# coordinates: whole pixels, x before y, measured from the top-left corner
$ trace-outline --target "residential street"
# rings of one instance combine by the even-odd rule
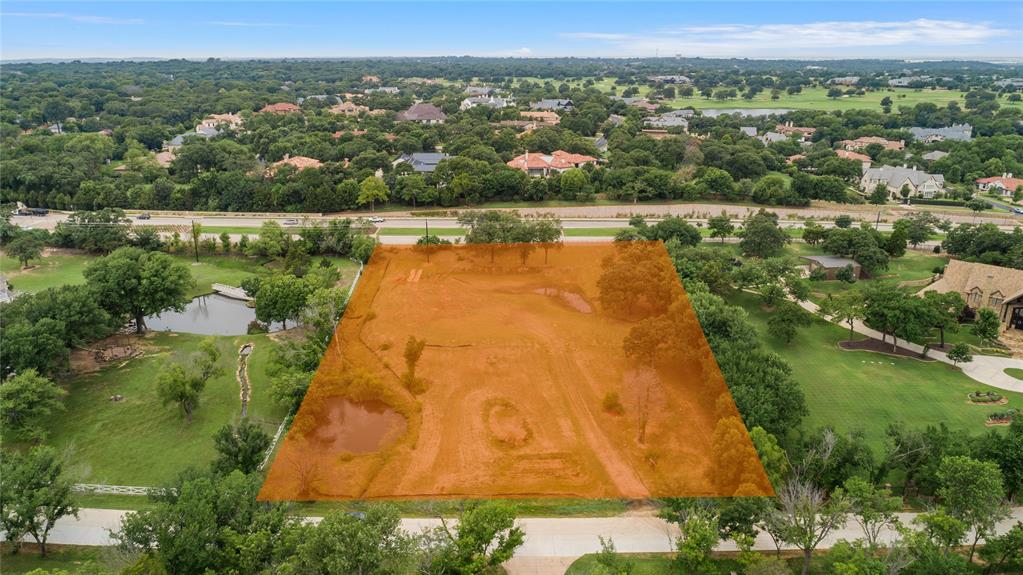
[[[612,538],[618,551],[625,553],[654,552],[671,552],[673,539],[678,535],[677,529],[660,519],[648,514],[598,518],[524,518],[517,522],[526,532],[525,543],[507,565],[510,574],[554,575],[563,573],[565,568],[581,555],[600,551],[599,536]],[[77,520],[73,518],[59,520],[50,537],[50,543],[80,545],[112,545],[117,543],[110,538],[110,530],[116,529],[126,510],[82,509]],[[859,527],[850,520],[843,529],[833,532],[819,548],[828,548],[840,539],[851,540],[862,536]],[[401,523],[406,531],[416,532],[441,524],[438,518],[404,518]],[[999,523],[999,533],[1006,531],[1017,521],[1023,521],[1023,506],[1012,509],[1011,519]],[[769,536],[760,533],[755,545],[756,549],[766,551],[775,550],[774,544]],[[905,524],[910,525],[916,513],[900,513],[899,518]],[[733,542],[722,542],[716,549],[723,551],[736,551]],[[890,541],[894,534],[890,531],[881,536],[883,540]],[[310,521],[320,520],[314,517]]]

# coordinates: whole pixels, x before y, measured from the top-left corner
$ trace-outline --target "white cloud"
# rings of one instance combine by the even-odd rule
[[[68,20],[82,23],[95,24],[118,25],[135,25],[144,23],[143,19],[129,18],[114,18],[105,16],[91,15],[80,15],[55,12],[6,12],[0,13],[0,17],[13,17],[36,18],[57,19]]]
[[[1018,41],[1011,31],[991,24],[948,20],[915,19],[906,21],[829,21],[793,24],[738,24],[688,25],[658,29],[640,33],[600,32],[570,32],[562,34],[563,38],[604,43],[623,55],[642,55],[682,53],[693,56],[724,57],[811,57],[842,52],[844,57],[855,57],[864,50],[901,47],[911,52],[943,50],[954,56],[954,47],[985,45],[1002,38]]]

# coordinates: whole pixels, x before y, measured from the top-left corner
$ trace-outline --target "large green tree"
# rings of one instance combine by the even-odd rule
[[[0,384],[0,420],[6,433],[20,433],[34,439],[41,439],[45,437],[44,421],[55,412],[65,409],[62,400],[67,393],[51,380],[41,375],[35,369],[30,369],[9,377]]]
[[[177,262],[169,255],[157,252],[147,252],[138,248],[125,247],[117,250],[107,256],[98,259],[87,266],[83,273],[87,284],[103,307],[114,317],[129,318],[135,321],[136,333],[140,334],[145,331],[145,317],[170,309],[180,312],[184,307],[188,290],[195,284],[187,267]]]
[[[40,555],[45,557],[47,553],[46,545],[49,534],[58,520],[69,515],[77,518],[79,509],[72,496],[72,480],[65,474],[64,463],[55,450],[45,446],[39,446],[22,453],[0,450],[0,524],[5,532],[8,542],[18,546],[23,535],[31,535],[39,545]]]

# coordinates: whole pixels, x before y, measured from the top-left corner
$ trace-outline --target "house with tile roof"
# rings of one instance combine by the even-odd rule
[[[863,166],[869,166],[872,160],[869,155],[862,154],[844,149],[836,150],[836,155],[841,158],[859,161],[865,165]]]
[[[301,108],[295,104],[284,102],[271,104],[265,106],[259,110],[259,113],[266,113],[285,114],[293,112],[300,112]]]
[[[446,119],[446,114],[436,106],[428,102],[418,102],[405,111],[398,114],[396,118],[399,121],[406,121],[417,122],[423,124],[442,124]]]
[[[366,106],[356,104],[350,101],[346,101],[330,107],[328,112],[335,114],[349,116],[357,116],[362,113],[370,113],[370,108]]]
[[[897,151],[905,149],[905,142],[902,140],[889,140],[885,138],[876,136],[865,136],[850,140],[843,140],[838,143],[843,149],[851,151],[858,151],[863,149],[872,144],[877,144],[883,146],[885,150],[893,150]]]
[[[968,306],[975,310],[986,307],[995,311],[1006,329],[1023,330],[1023,271],[1004,267],[980,263],[969,262],[953,259],[946,266],[941,278],[918,292],[918,296],[930,291],[936,291],[941,293],[956,292],[962,296]]]
[[[274,175],[281,167],[288,166],[294,167],[297,172],[306,169],[318,169],[324,164],[319,160],[303,156],[294,156],[286,155],[283,159],[270,165],[267,170],[268,175]]]
[[[996,193],[1002,196],[1011,198],[1018,189],[1023,191],[1023,178],[1014,178],[1012,173],[1004,173],[999,177],[993,177],[981,178],[976,180],[977,187],[979,191],[984,192]]]
[[[548,176],[552,173],[560,173],[572,168],[582,167],[583,165],[596,163],[598,159],[585,155],[572,153],[560,150],[556,150],[550,154],[546,154],[535,152],[527,152],[507,162],[507,166],[525,171],[530,176],[538,177]]]
[[[816,128],[796,126],[790,121],[783,124],[778,124],[775,129],[775,131],[787,137],[796,135],[804,142],[808,142],[812,136],[816,131]]]
[[[244,120],[240,115],[231,113],[225,114],[212,114],[205,117],[196,127],[197,132],[202,128],[215,129],[222,125],[226,125],[230,129],[234,130],[240,128]]]
[[[519,115],[523,118],[537,121],[551,125],[556,125],[560,123],[560,117],[556,112],[550,111],[522,111]]]

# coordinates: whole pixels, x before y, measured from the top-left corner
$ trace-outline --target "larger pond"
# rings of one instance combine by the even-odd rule
[[[166,311],[161,314],[145,317],[146,326],[152,331],[169,331],[207,335],[245,335],[251,322],[256,320],[255,310],[247,306],[246,302],[234,299],[218,294],[212,294],[198,297],[190,301],[182,312]],[[284,327],[279,322],[269,325],[269,331],[280,331]]]
[[[738,114],[745,117],[756,117],[767,116],[773,114],[783,114],[794,111],[793,109],[779,108],[746,108],[724,109],[707,108],[699,110],[704,116],[711,117],[715,117],[728,114]]]

